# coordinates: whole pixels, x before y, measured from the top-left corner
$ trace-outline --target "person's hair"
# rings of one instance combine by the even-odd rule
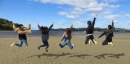
[[[90,20],[86,23],[89,25],[91,25],[91,21]]]
[[[21,24],[15,23],[16,28],[19,27],[23,26],[23,24]]]
[[[49,28],[45,26],[46,27],[41,26],[41,28],[40,26],[41,30],[45,31]]]
[[[72,28],[66,28],[66,32],[67,38],[70,34],[71,35],[72,30],[70,29]]]
[[[109,30],[113,28],[112,27],[111,25],[108,25],[108,28]]]
[[[47,34],[48,32],[47,33],[48,27],[44,26],[45,27],[42,26],[40,27],[42,31],[42,34]]]

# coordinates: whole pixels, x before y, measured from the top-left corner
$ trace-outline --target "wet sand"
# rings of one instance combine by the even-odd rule
[[[27,48],[25,48],[24,43],[22,47],[15,47],[17,46],[10,47],[11,43],[15,42],[19,42],[18,38],[17,37],[13,38],[0,38],[0,64],[129,64],[130,62],[130,53],[129,49],[130,45],[130,35],[126,34],[128,35],[124,35],[114,36],[113,40],[115,45],[115,47],[113,47],[110,45],[103,46],[101,45],[103,40],[106,38],[104,37],[98,39],[97,35],[95,38],[97,40],[98,44],[94,45],[96,44],[91,43],[91,45],[88,45],[84,44],[85,38],[85,36],[74,35],[71,41],[75,46],[74,49],[70,50],[68,46],[63,47],[65,48],[61,48],[56,44],[59,43],[59,42],[62,43],[60,40],[61,40],[61,36],[50,36],[49,43],[50,47],[49,48],[49,52],[45,52],[45,48],[41,48],[39,51],[37,48],[37,46],[42,44],[40,36],[36,37],[28,37],[28,41],[29,47]]]

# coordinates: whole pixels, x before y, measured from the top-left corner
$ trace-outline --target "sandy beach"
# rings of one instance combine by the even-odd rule
[[[59,40],[61,40],[61,36],[51,36],[50,34],[49,45],[49,52],[45,52],[45,48],[41,48],[39,51],[37,48],[37,46],[42,44],[41,39],[41,37],[28,37],[28,41],[29,47],[27,48],[25,48],[24,43],[22,47],[17,47],[15,46],[11,47],[10,45],[14,42],[19,42],[18,38],[1,38],[0,41],[0,64],[129,64],[130,62],[130,53],[129,49],[130,43],[130,35],[126,35],[114,36],[113,41],[115,45],[115,47],[113,47],[110,45],[103,46],[101,45],[105,37],[98,39],[98,36],[95,36],[96,41],[97,39],[98,44],[94,45],[96,44],[91,43],[91,45],[88,45],[84,44],[85,38],[85,36],[79,36],[79,37],[74,35],[71,41],[75,46],[73,49],[71,49],[67,46],[63,47],[65,48],[61,48],[56,44],[61,43],[63,43]]]

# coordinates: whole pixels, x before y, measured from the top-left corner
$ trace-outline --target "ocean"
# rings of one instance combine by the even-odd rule
[[[0,31],[0,38],[13,38],[18,37],[18,34],[16,32],[12,31]],[[36,31],[34,30],[33,29],[32,34],[27,34],[27,37],[41,37],[41,35],[40,31]],[[49,35],[50,33],[50,36],[62,36],[62,34],[66,31],[50,31]],[[85,37],[85,34],[83,34],[83,31],[73,31],[72,34],[72,36],[83,37]],[[114,32],[114,36],[127,35],[129,35],[130,33],[126,33]],[[98,36],[103,32],[94,32],[94,36]]]

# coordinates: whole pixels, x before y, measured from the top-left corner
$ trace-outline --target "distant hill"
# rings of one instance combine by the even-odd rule
[[[9,30],[7,31],[13,30],[12,23],[13,22],[6,19],[0,18],[0,30]],[[116,28],[115,32],[130,32],[130,30],[122,28]],[[74,28],[71,30],[76,31],[85,31],[87,29],[85,28]],[[95,27],[94,31],[100,32],[101,31],[105,30],[105,28],[101,28]],[[51,29],[54,31],[65,31],[65,28],[60,28],[58,29]]]
[[[115,28],[115,32],[130,32],[130,30],[121,28]],[[71,30],[76,31],[85,31],[87,29],[85,28],[74,28]],[[95,27],[94,30],[95,31],[100,32],[105,30],[107,28],[99,28]],[[65,28],[60,28],[58,29],[51,29],[54,31],[65,31]]]
[[[10,21],[6,19],[0,18],[0,30],[13,30],[12,25],[12,21]]]

